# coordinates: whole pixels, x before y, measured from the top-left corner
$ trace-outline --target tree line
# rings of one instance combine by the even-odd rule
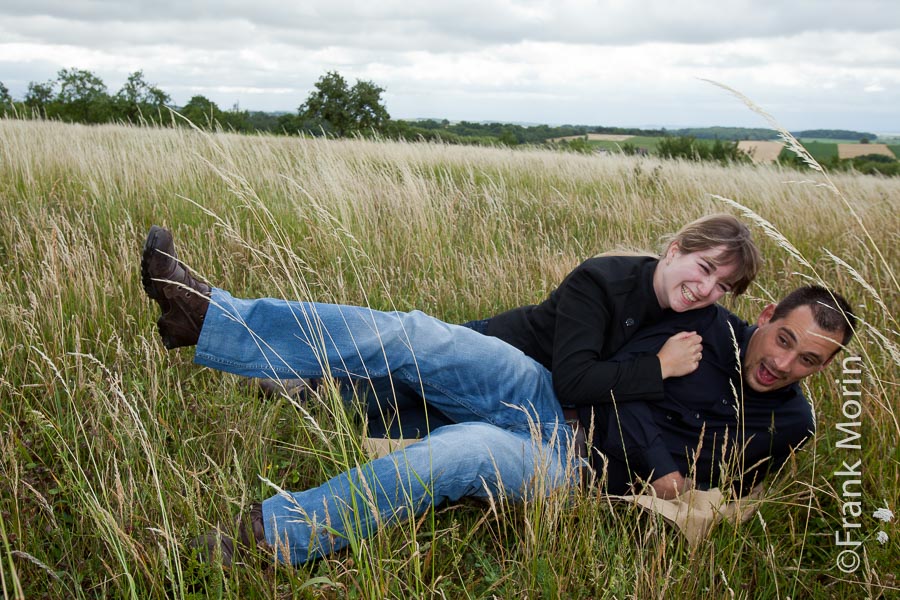
[[[142,70],[132,72],[118,91],[111,93],[101,78],[91,71],[73,68],[58,71],[56,78],[45,82],[30,82],[24,97],[18,100],[12,98],[7,87],[0,81],[0,116],[54,119],[88,124],[113,123],[189,126],[247,133],[262,132],[291,135],[334,136],[379,136],[384,138],[459,144],[500,145],[507,146],[548,144],[558,149],[586,153],[596,151],[586,138],[589,133],[617,134],[662,137],[655,152],[664,157],[723,162],[747,162],[747,156],[737,149],[737,139],[775,139],[778,134],[774,130],[718,127],[674,130],[571,125],[523,125],[497,122],[481,123],[429,119],[412,121],[391,119],[382,98],[385,89],[370,81],[358,80],[352,85],[336,71],[330,71],[320,77],[304,103],[293,114],[240,110],[237,105],[225,111],[205,96],[195,95],[183,106],[173,106],[170,95],[146,79]],[[804,137],[871,140],[877,138],[874,134],[839,130],[809,130],[795,134]],[[644,153],[626,142],[620,148],[627,154]],[[703,139],[715,139],[712,145],[698,142]]]

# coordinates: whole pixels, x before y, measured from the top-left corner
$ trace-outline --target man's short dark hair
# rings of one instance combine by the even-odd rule
[[[817,325],[828,332],[844,332],[841,343],[844,347],[852,337],[856,324],[856,317],[853,313],[847,300],[836,292],[817,285],[809,285],[798,288],[783,298],[777,305],[770,321],[775,321],[785,317],[796,308],[807,305],[811,310]]]

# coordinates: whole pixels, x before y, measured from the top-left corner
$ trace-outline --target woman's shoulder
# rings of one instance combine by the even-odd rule
[[[586,260],[574,272],[580,272],[594,279],[601,279],[610,285],[622,282],[636,282],[641,280],[644,275],[651,274],[658,262],[658,258],[650,255],[609,255],[596,256]]]

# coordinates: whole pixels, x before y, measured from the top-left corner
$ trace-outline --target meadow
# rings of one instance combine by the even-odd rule
[[[5,357],[0,370],[0,586],[5,598],[889,598],[900,592],[900,521],[882,522],[872,516],[878,507],[900,512],[898,295],[900,179],[745,165],[725,166],[635,157],[363,140],[302,139],[165,129],[0,120],[0,332]],[[261,398],[244,380],[192,366],[190,350],[164,351],[155,331],[157,308],[143,295],[138,272],[141,244],[151,223],[173,228],[181,258],[207,280],[242,297],[271,296],[369,305],[379,309],[420,309],[449,322],[460,322],[540,300],[583,258],[615,248],[658,250],[663,235],[704,214],[725,211],[750,222],[768,262],[747,295],[725,305],[752,320],[765,304],[806,282],[820,282],[843,291],[865,322],[845,355],[862,357],[860,449],[842,448],[846,381],[838,361],[806,386],[817,415],[818,435],[771,482],[758,516],[740,527],[723,523],[695,548],[666,524],[627,506],[613,506],[592,488],[524,504],[466,502],[445,506],[309,566],[268,566],[262,557],[226,571],[198,564],[186,554],[183,542],[281,488],[303,489],[364,460],[358,418],[328,386],[307,402]],[[841,571],[836,536],[849,520],[861,563]],[[861,483],[851,508],[839,470],[860,460]]]
[[[798,140],[803,147],[817,162],[824,163],[838,159],[838,144],[859,144],[858,140],[846,140],[815,138],[802,138]],[[648,136],[631,136],[623,141],[599,140],[587,140],[592,148],[613,152],[620,152],[625,143],[645,150],[651,153],[655,152],[660,140],[665,138]],[[888,147],[896,156],[900,156],[900,145],[892,144],[891,140],[887,140]],[[696,139],[697,143],[712,146],[716,140],[708,139]],[[782,160],[794,156],[789,149],[785,148],[781,155]]]

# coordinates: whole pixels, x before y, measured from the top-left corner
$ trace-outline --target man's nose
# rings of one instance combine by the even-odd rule
[[[793,361],[794,357],[793,352],[783,352],[778,354],[774,358],[774,363],[777,369],[784,373],[788,372]]]

